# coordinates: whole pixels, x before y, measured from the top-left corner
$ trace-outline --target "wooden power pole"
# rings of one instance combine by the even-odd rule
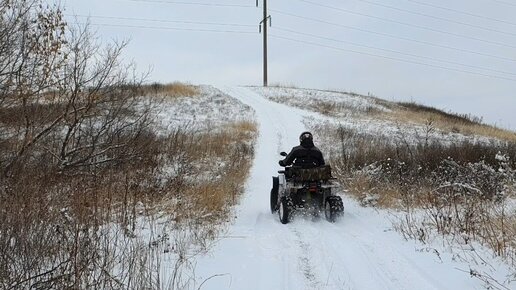
[[[269,26],[271,22],[271,16],[267,14],[267,0],[263,0],[263,18],[261,22],[260,23],[260,32],[262,32],[262,26],[263,28],[263,86],[266,87],[268,86],[268,73],[267,40],[267,23],[269,20]],[[257,0],[256,4],[258,7],[258,0]]]

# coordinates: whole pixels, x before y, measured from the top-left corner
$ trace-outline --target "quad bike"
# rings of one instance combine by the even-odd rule
[[[305,168],[294,166],[288,166],[283,170],[278,171],[279,175],[273,178],[273,186],[270,195],[270,207],[273,214],[278,212],[281,223],[285,224],[289,223],[294,213],[301,211],[308,213],[314,216],[319,216],[319,213],[323,212],[326,219],[330,222],[335,222],[339,216],[343,215],[344,209],[341,197],[332,193],[332,188],[337,187],[334,182],[335,178],[331,177],[331,167],[327,165],[311,168]],[[286,152],[281,152],[281,156],[286,156]]]

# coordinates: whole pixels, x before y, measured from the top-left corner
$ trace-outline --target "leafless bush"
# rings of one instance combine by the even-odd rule
[[[155,164],[153,148],[143,151],[136,144],[133,149],[139,150],[140,156],[136,161],[109,167],[88,174],[66,175],[57,171],[48,164],[26,164],[23,173],[11,178],[1,192],[2,202],[0,213],[3,222],[0,227],[0,286],[5,289],[14,289],[35,287],[41,289],[84,288],[116,288],[107,285],[117,286],[115,271],[119,264],[116,256],[121,255],[125,258],[138,258],[136,254],[120,247],[129,245],[130,237],[127,233],[135,223],[136,218],[135,205],[141,200],[146,201],[153,193],[153,187],[144,185],[152,181],[149,174]],[[133,269],[137,274],[140,269]],[[104,286],[98,283],[109,283]],[[120,223],[120,227],[113,226]]]
[[[436,232],[464,243],[479,242],[490,247],[499,255],[513,262],[516,254],[515,237],[516,216],[510,212],[507,201],[515,198],[516,190],[516,145],[510,142],[476,143],[467,142],[445,145],[429,141],[423,137],[415,143],[401,140],[388,140],[340,128],[335,136],[340,136],[341,146],[341,157],[333,161],[337,168],[336,172],[342,183],[365,204],[371,204],[402,209],[406,214],[397,227],[407,237],[417,239],[424,242]]]
[[[117,162],[134,156],[134,152],[127,151],[127,145],[142,135],[149,122],[145,110],[137,112],[134,109],[137,102],[135,87],[139,82],[130,78],[130,69],[121,64],[120,56],[125,43],[117,44],[107,47],[101,47],[90,33],[87,27],[68,28],[62,19],[62,13],[59,7],[39,8],[39,1],[4,1],[5,8],[4,15],[10,25],[5,26],[11,28],[7,38],[17,36],[16,40],[2,39],[2,44],[9,43],[3,51],[10,57],[3,58],[2,85],[1,99],[3,104],[1,108],[4,117],[0,126],[7,132],[6,136],[1,136],[3,143],[8,145],[0,158],[0,162],[4,178],[19,174],[33,157],[62,170],[79,167],[86,171],[110,162]]]

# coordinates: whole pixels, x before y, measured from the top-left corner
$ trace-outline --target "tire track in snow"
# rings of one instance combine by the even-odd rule
[[[310,245],[304,241],[301,234],[294,227],[293,231],[297,238],[297,242],[299,246],[303,253],[299,256],[299,262],[298,260],[300,270],[302,271],[308,283],[312,289],[321,289],[322,284],[316,275],[314,271],[314,267],[311,262],[310,256],[306,254],[312,252],[312,250]]]
[[[404,253],[386,243],[378,242],[379,233],[370,231],[367,224],[363,224],[350,214],[345,214],[343,220],[335,224],[331,224],[323,222],[319,225],[303,225],[305,235],[302,237],[307,240],[319,239],[321,250],[322,248],[331,253],[324,255],[328,258],[319,262],[333,269],[333,273],[351,273],[345,280],[351,289],[390,289],[394,290],[413,289],[417,285],[417,289],[435,290],[440,289],[453,289],[453,287],[447,287],[435,279],[425,274],[425,271],[415,267]],[[341,277],[335,277],[332,284],[336,286],[341,283]],[[313,253],[313,258],[317,259],[317,253]],[[335,263],[338,261],[345,261],[345,263]]]

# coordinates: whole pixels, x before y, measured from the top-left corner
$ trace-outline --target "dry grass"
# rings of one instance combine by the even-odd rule
[[[231,124],[231,126],[238,134],[242,134],[257,133],[258,131],[257,124],[253,121],[242,121],[235,123]]]
[[[382,187],[369,176],[365,174],[358,173],[350,177],[346,178],[346,188],[348,193],[359,201],[364,206],[373,206],[383,208],[399,209],[403,208],[402,201],[404,194],[399,187],[388,185],[383,185]],[[340,179],[342,183],[342,175]]]
[[[494,217],[492,222],[488,224],[491,226],[485,229],[483,233],[484,237],[483,238],[488,241],[490,247],[495,251],[497,255],[507,257],[512,265],[516,265],[516,215],[512,215],[505,213],[503,214],[499,212],[493,214]]]
[[[157,96],[174,98],[183,97],[193,97],[199,94],[199,90],[197,86],[192,85],[179,82],[174,82],[167,84],[162,84],[156,83],[144,86],[143,85],[142,92],[144,95],[153,96]]]
[[[250,121],[242,121],[228,124],[211,132],[194,133],[190,131],[180,129],[173,133],[173,138],[162,144],[161,162],[174,165],[177,169],[173,179],[169,181],[169,191],[164,192],[165,198],[173,202],[162,202],[162,209],[174,215],[179,219],[197,219],[201,216],[209,216],[213,223],[219,223],[227,218],[229,211],[236,201],[243,188],[243,181],[247,176],[254,153],[253,142],[256,136],[256,124]],[[179,197],[183,201],[179,204],[174,201]]]
[[[270,87],[280,88],[284,88],[299,89],[299,86],[298,86],[293,83],[288,83],[274,82],[274,83],[267,85]]]
[[[501,181],[490,175],[489,167],[495,174],[500,166],[516,167],[516,143],[500,144],[496,143],[488,144],[475,144],[468,142],[457,143],[445,146],[437,143],[429,143],[424,140],[410,146],[408,142],[392,143],[382,138],[344,128],[338,128],[333,132],[324,133],[329,136],[334,136],[335,146],[341,150],[339,157],[331,161],[338,167],[337,172],[344,184],[355,191],[357,196],[361,196],[365,193],[378,194],[380,198],[402,200],[410,193],[424,192],[439,185],[444,179],[452,177],[451,173],[442,170],[453,165],[450,169],[458,170],[457,175],[461,178],[460,174],[468,176],[470,182],[476,181],[475,186],[485,192],[486,197],[493,197],[502,186]],[[496,157],[499,153],[506,154],[508,161],[502,164]],[[421,200],[411,198],[411,203],[421,204]],[[387,201],[388,207],[397,202]],[[475,173],[484,174],[476,179]]]
[[[333,102],[317,101],[315,102],[314,103],[314,109],[318,112],[324,115],[331,116],[337,116],[339,112],[346,109],[347,108],[339,107],[337,103]]]
[[[413,123],[425,125],[431,122],[433,126],[445,132],[458,133],[471,136],[472,135],[483,136],[507,141],[516,142],[516,132],[511,131],[484,124],[480,118],[469,115],[461,115],[452,113],[448,113],[434,108],[412,103],[398,103],[399,106],[391,107],[392,111],[384,114],[383,117],[391,121],[404,124],[409,123]]]
[[[43,124],[47,124],[53,121],[58,117],[64,106],[56,104],[32,104],[29,106],[24,107],[20,106],[2,107],[0,109],[0,126],[6,126],[11,127],[18,126],[22,126],[25,121],[19,117],[28,114],[34,117],[33,123]]]

